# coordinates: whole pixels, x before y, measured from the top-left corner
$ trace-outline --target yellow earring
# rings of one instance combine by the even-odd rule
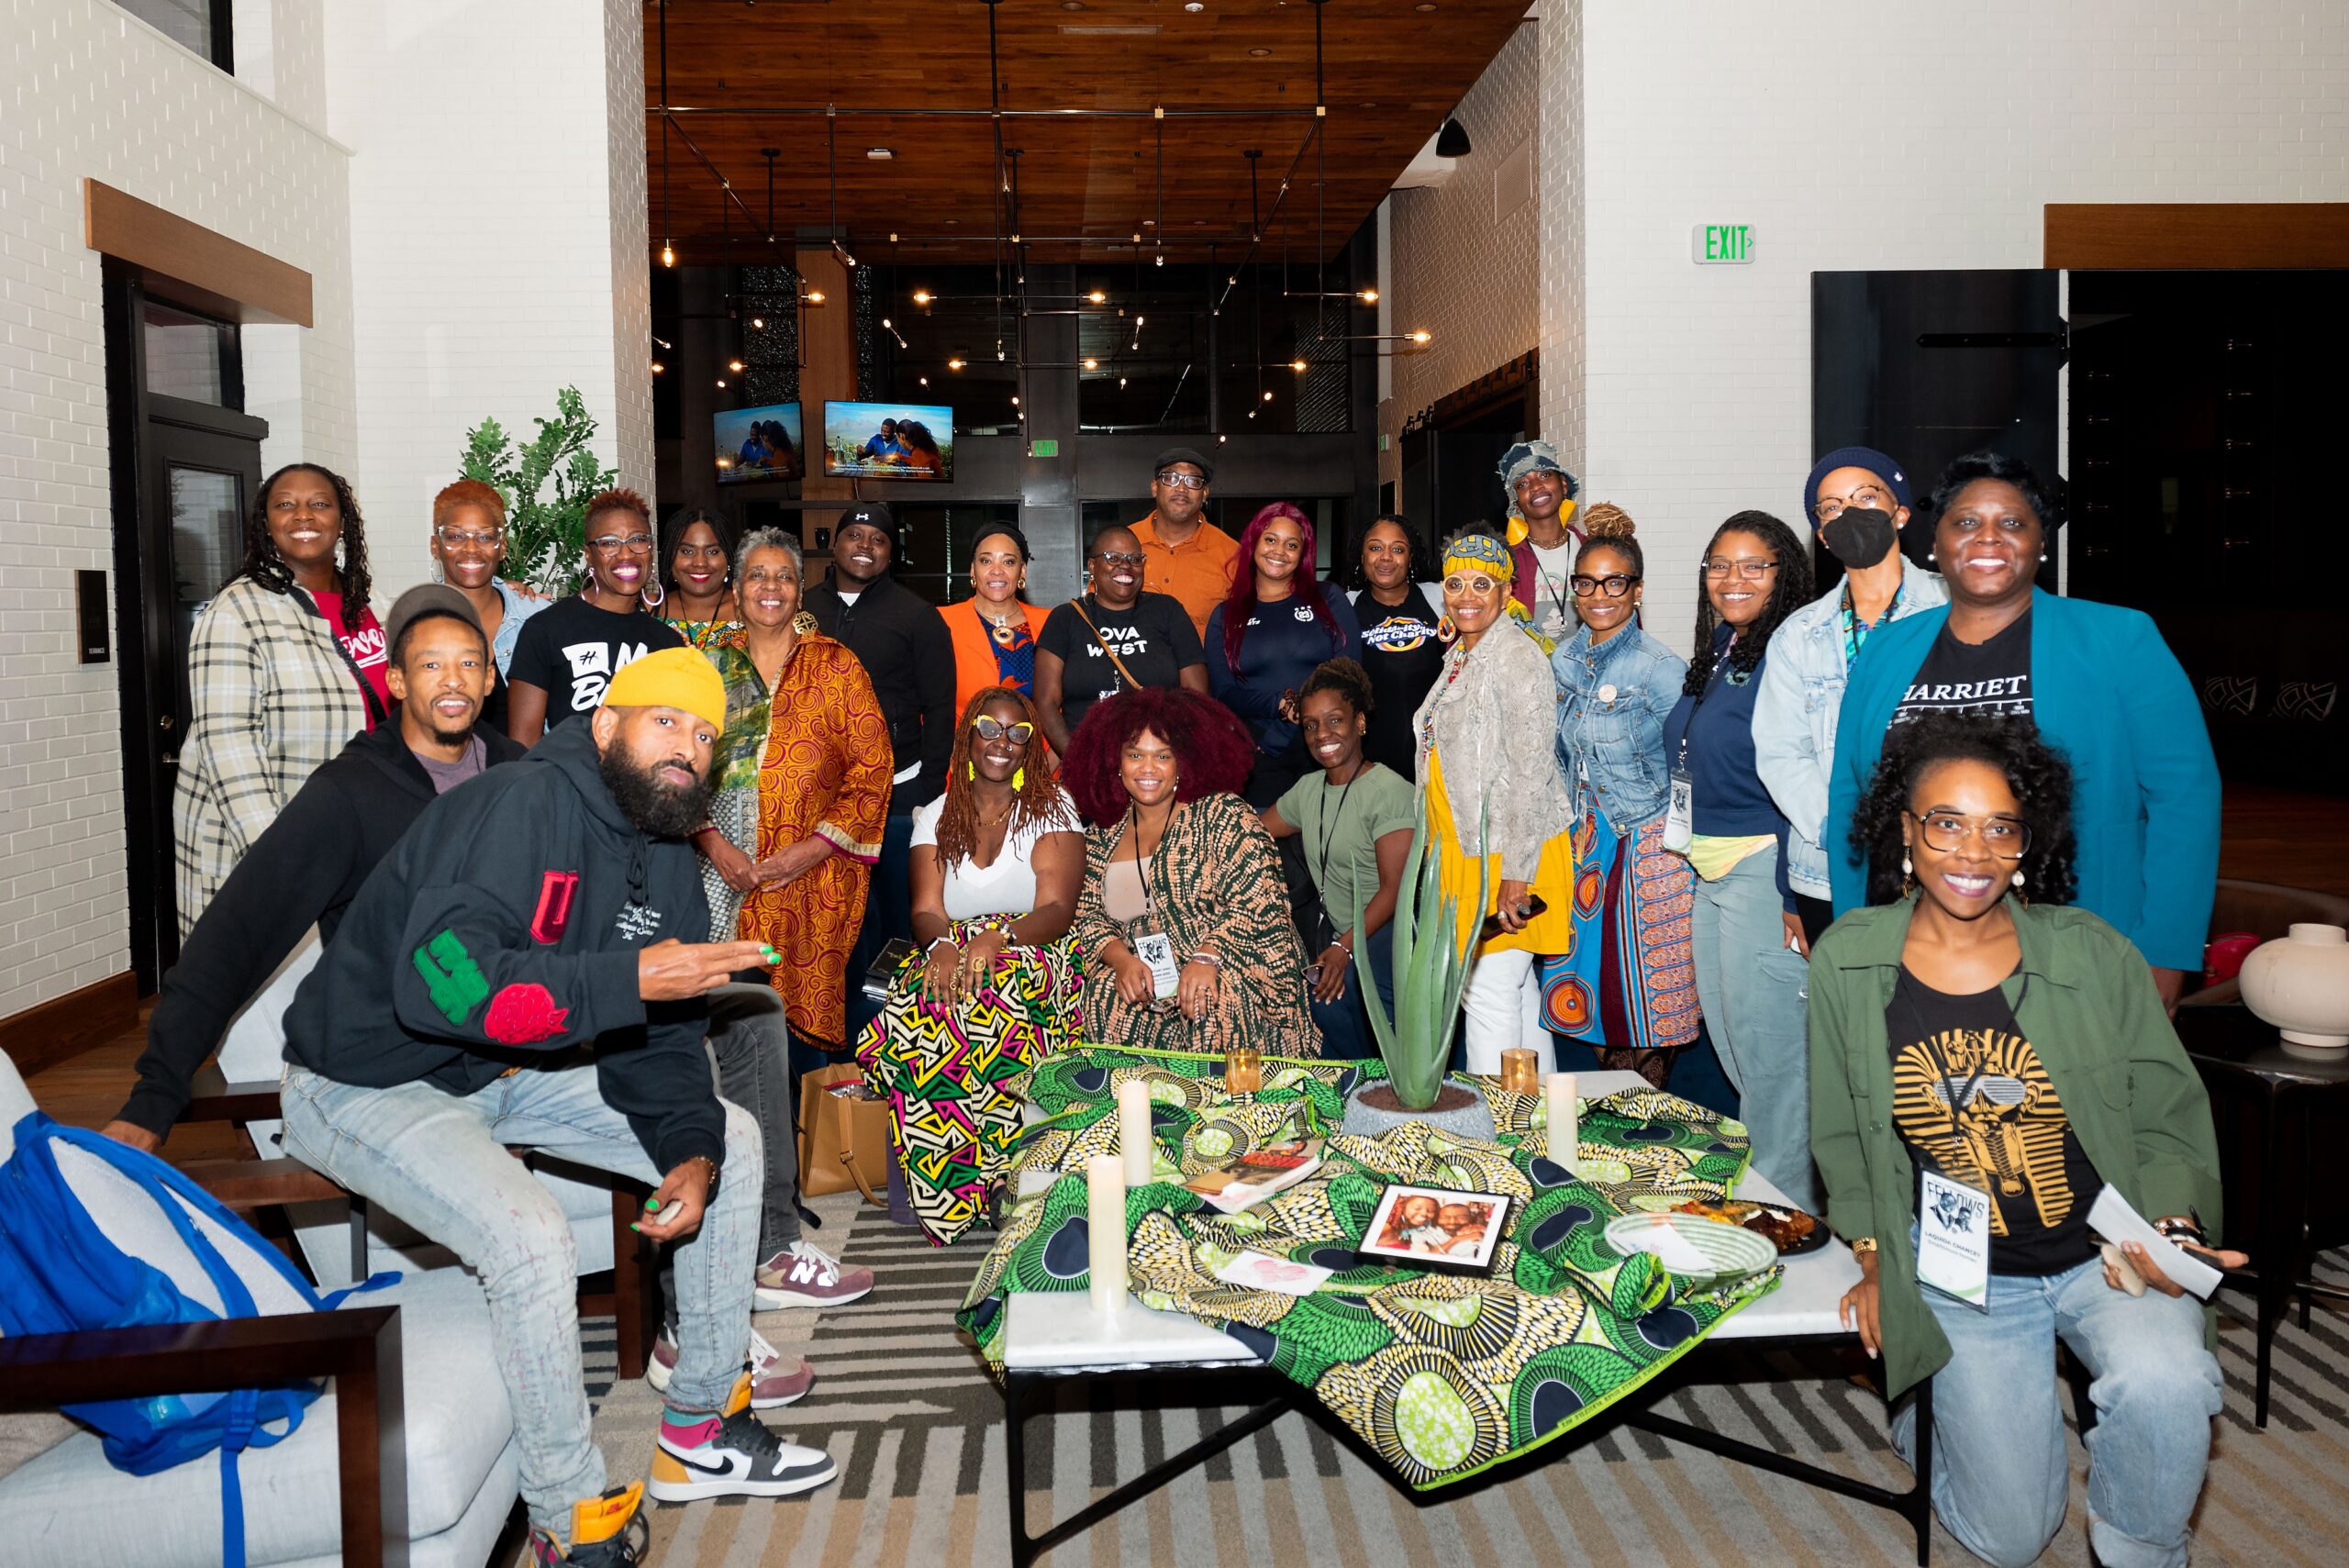
[[[974,762],[966,761],[966,780],[975,781],[975,767]]]
[[[1012,783],[1013,782],[1015,792],[1021,791],[1024,787],[1024,765],[1016,769]]]

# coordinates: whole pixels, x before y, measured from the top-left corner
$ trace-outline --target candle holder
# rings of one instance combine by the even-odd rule
[[[1508,1048],[1500,1053],[1499,1085],[1506,1092],[1529,1095],[1540,1092],[1538,1053],[1531,1048]]]
[[[1253,1048],[1235,1046],[1226,1051],[1224,1078],[1227,1093],[1235,1095],[1259,1092],[1263,1085],[1263,1059],[1261,1051]]]

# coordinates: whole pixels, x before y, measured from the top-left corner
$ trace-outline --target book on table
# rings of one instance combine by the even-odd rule
[[[1236,1213],[1310,1176],[1322,1162],[1324,1141],[1319,1138],[1300,1138],[1264,1146],[1186,1179],[1185,1186],[1205,1197],[1219,1213]]]

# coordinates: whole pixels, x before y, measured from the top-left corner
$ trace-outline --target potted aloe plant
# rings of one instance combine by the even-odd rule
[[[1465,984],[1475,960],[1473,936],[1464,948],[1460,941],[1458,902],[1442,890],[1437,857],[1428,850],[1429,826],[1422,807],[1401,875],[1402,884],[1389,929],[1395,999],[1391,1017],[1375,984],[1364,984],[1362,995],[1388,1077],[1386,1082],[1356,1092],[1349,1107],[1350,1131],[1375,1132],[1406,1120],[1432,1120],[1449,1129],[1484,1138],[1493,1135],[1492,1120],[1482,1096],[1468,1087],[1447,1081],[1447,1063]],[[1488,865],[1479,859],[1478,908],[1488,893]],[[1367,953],[1368,939],[1358,911],[1355,925],[1355,951]]]

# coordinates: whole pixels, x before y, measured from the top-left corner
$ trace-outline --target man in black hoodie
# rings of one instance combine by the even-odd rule
[[[239,862],[197,922],[162,983],[131,1095],[106,1133],[122,1142],[155,1152],[188,1103],[192,1076],[220,1044],[231,1023],[316,925],[322,941],[330,940],[368,874],[435,795],[494,766],[520,758],[525,750],[494,728],[475,727],[495,669],[476,611],[462,593],[429,584],[408,590],[394,604],[385,624],[389,688],[399,707],[397,723],[361,733],[335,758],[315,772]]]
[[[880,856],[871,878],[867,909],[849,969],[850,1039],[877,1012],[858,984],[887,940],[912,937],[909,864],[912,813],[941,795],[958,716],[953,706],[956,675],[951,635],[938,610],[896,580],[890,571],[897,551],[898,526],[887,506],[858,502],[842,513],[835,528],[832,566],[825,580],[805,592],[805,604],[821,631],[848,646],[866,670],[892,739],[894,784]]]
[[[607,1491],[581,1377],[570,1225],[552,1198],[504,1146],[518,1143],[570,1162],[658,1183],[640,1231],[675,1248],[679,1359],[669,1378],[649,1490],[657,1500],[788,1495],[823,1485],[837,1473],[825,1454],[783,1442],[754,1417],[747,1363],[763,1156],[755,1120],[717,1097],[703,1045],[707,994],[766,955],[758,942],[710,943],[697,856],[685,836],[707,819],[707,770],[725,717],[723,683],[698,651],[661,650],[618,671],[590,721],[558,728],[523,761],[429,806],[369,878],[287,1015],[284,1141],[289,1151],[453,1251],[483,1281],[513,1418],[538,1563],[628,1564],[642,1551],[641,1483]]]

